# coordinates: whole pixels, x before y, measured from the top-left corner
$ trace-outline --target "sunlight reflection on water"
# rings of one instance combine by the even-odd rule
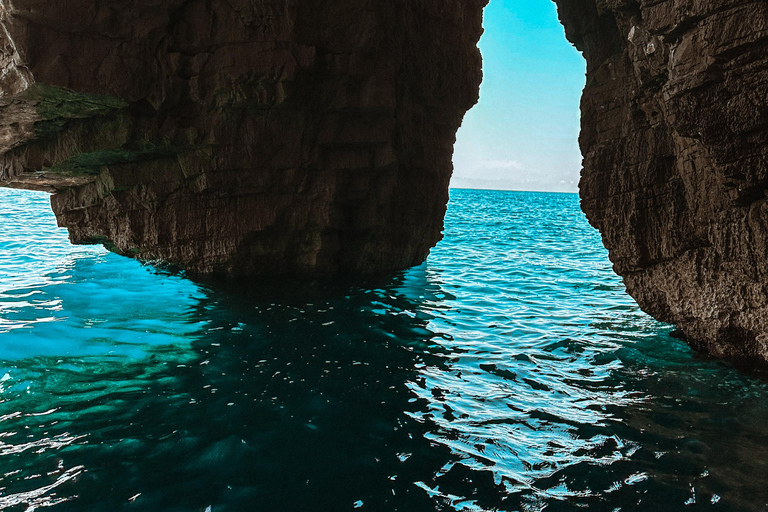
[[[582,218],[575,195],[453,190],[444,239],[424,265],[390,276],[352,281],[200,283],[111,254],[99,247],[70,246],[40,193],[0,191],[0,510],[55,506],[55,510],[250,510],[257,501],[264,510],[574,510],[578,508],[684,510],[692,504],[726,510],[759,510],[768,500],[767,385],[722,364],[695,358],[684,344],[667,336],[669,328],[640,313],[611,269],[598,235]]]

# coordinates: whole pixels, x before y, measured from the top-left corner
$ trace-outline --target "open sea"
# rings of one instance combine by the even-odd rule
[[[347,282],[199,283],[180,274],[114,255],[97,246],[70,246],[65,230],[57,228],[46,194],[0,189],[0,510],[200,512],[425,511],[686,511],[690,510],[751,511],[768,509],[768,379],[696,355],[663,325],[641,312],[613,273],[598,233],[588,225],[573,194],[452,190],[444,238],[424,265],[393,275]]]

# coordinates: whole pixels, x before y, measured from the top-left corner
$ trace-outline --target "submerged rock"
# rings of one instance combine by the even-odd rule
[[[717,356],[768,363],[768,96],[768,3],[736,0],[639,2],[630,0],[556,0],[568,37],[584,54],[588,62],[587,83],[582,102],[582,131],[580,141],[585,162],[580,186],[583,209],[591,223],[601,231],[615,269],[623,277],[628,291],[644,310],[659,319],[676,325],[691,344]]]
[[[68,227],[73,243],[103,242],[113,250],[144,259],[169,261],[194,272],[231,274],[373,272],[404,268],[421,262],[441,236],[455,135],[466,110],[476,102],[481,72],[478,43],[484,0],[341,0],[321,3],[311,0],[115,0],[103,1],[16,0],[0,3],[0,97],[0,181],[9,186],[49,190],[59,223]]]

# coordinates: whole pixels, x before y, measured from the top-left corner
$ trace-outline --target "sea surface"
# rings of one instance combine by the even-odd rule
[[[393,275],[342,282],[275,282],[199,283],[171,270],[116,256],[97,246],[70,246],[65,230],[57,228],[45,194],[0,189],[0,510],[105,511],[304,511],[610,511],[765,510],[768,506],[768,386],[764,377],[697,356],[664,325],[641,313],[612,271],[598,234],[584,220],[576,195],[487,191],[452,190],[444,238],[424,265]]]

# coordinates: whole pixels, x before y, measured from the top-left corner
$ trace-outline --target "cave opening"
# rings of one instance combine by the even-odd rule
[[[485,77],[478,106],[467,115],[456,145],[455,170],[443,239],[423,262],[443,226],[454,133],[477,91],[481,0],[379,1],[360,1],[233,0],[101,1],[74,27],[67,16],[79,2],[14,0],[15,7],[34,6],[8,26],[32,43],[41,86],[22,98],[0,98],[0,111],[23,104],[36,107],[18,122],[0,115],[0,133],[23,141],[9,145],[0,179],[53,192],[53,208],[75,236],[59,228],[44,194],[0,188],[0,461],[10,470],[0,477],[0,505],[61,510],[249,510],[258,502],[264,510],[531,510],[588,508],[690,510],[690,506],[749,507],[768,503],[768,477],[764,469],[768,386],[764,378],[696,355],[663,324],[642,313],[613,269],[600,235],[579,209],[579,98],[584,81],[584,61],[565,39],[551,0],[492,0],[485,13]],[[251,280],[247,272],[217,281],[158,265],[175,259],[192,269],[236,271],[252,257],[253,269],[278,279]],[[151,104],[158,91],[120,90],[133,77],[145,84],[170,86],[163,109]],[[639,57],[653,63],[665,55],[632,26]],[[126,259],[98,246],[69,244],[122,239]],[[626,3],[556,1],[561,5],[626,10]],[[146,79],[144,65],[157,59],[166,82]],[[351,275],[349,253],[376,276]],[[338,273],[293,280],[297,271],[317,269]],[[91,65],[114,76],[103,92]],[[0,29],[15,8],[0,0]],[[95,41],[115,57],[86,51]],[[296,35],[296,46],[281,47],[286,33]],[[132,103],[115,99],[123,93],[141,98]],[[680,245],[689,254],[706,247]],[[156,22],[155,30],[132,30]],[[264,40],[263,27],[277,32]]]
[[[555,3],[550,0],[523,2],[512,0],[491,0],[484,13],[484,33],[479,44],[483,59],[483,77],[479,102],[468,112],[458,133],[454,153],[454,172],[451,183],[452,188],[488,189],[575,193],[578,187],[581,157],[578,145],[580,96],[585,82],[586,64],[580,53],[566,40],[564,30],[559,21]]]

